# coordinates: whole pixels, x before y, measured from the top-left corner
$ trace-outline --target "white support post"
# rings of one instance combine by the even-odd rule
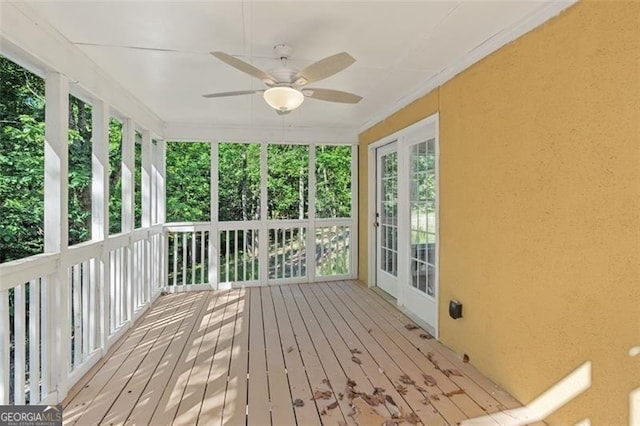
[[[151,206],[151,224],[155,224],[158,223],[157,218],[157,200],[158,196],[157,192],[158,182],[158,151],[156,143],[152,140],[150,145],[151,165],[151,200],[150,198]]]
[[[155,205],[156,211],[156,223],[163,224],[166,222],[166,190],[165,186],[166,162],[166,142],[163,140],[159,140],[156,145],[156,156],[157,180]],[[161,278],[162,287],[168,286],[167,278],[168,274],[168,251],[169,247],[168,242],[168,236],[166,233],[162,239],[163,242],[160,248],[163,265],[163,270]]]
[[[104,241],[108,238],[109,232],[109,108],[105,102],[98,100],[93,103],[92,116],[92,241]],[[103,351],[106,351],[110,329],[110,293],[109,251],[104,245],[99,262],[95,262],[92,271],[93,276],[92,281],[93,285],[97,285],[97,315],[91,315],[92,327],[98,327],[97,342],[93,342]]]
[[[134,228],[134,203],[135,181],[134,167],[135,163],[135,127],[132,118],[126,118],[123,124],[122,141],[122,232],[131,234]],[[133,316],[135,286],[133,282],[132,260],[133,254],[133,243],[131,238],[128,245],[125,249],[124,270],[124,289],[125,305],[127,320],[132,320]]]
[[[306,259],[307,263],[306,268],[308,282],[314,282],[316,273],[315,269],[316,263],[316,248],[315,239],[316,235],[315,212],[316,185],[315,164],[316,144],[309,144],[309,151],[308,174],[308,224],[306,244]]]
[[[46,121],[45,126],[45,174],[44,185],[46,189],[44,197],[45,216],[44,221],[44,251],[48,253],[59,253],[64,260],[68,245],[68,121],[69,87],[68,79],[59,73],[47,72],[46,77],[45,104]],[[48,379],[50,391],[57,387],[56,401],[62,401],[67,394],[67,379],[70,372],[70,356],[71,326],[69,306],[69,281],[67,268],[59,267],[46,284],[47,300],[51,307],[49,318],[43,319],[51,349],[45,356],[49,356],[50,375]]]
[[[260,285],[267,285],[269,282],[269,241],[268,218],[268,193],[267,189],[268,169],[268,146],[266,142],[261,145],[261,163],[260,210],[260,219],[258,239],[259,269],[259,279]]]
[[[208,282],[214,289],[219,289],[218,275],[219,259],[217,247],[219,243],[219,210],[218,189],[219,179],[218,156],[218,142],[214,140],[211,144],[211,198],[210,202],[211,208],[211,223],[208,250],[209,255],[208,258],[209,265],[208,274]]]
[[[152,155],[151,131],[145,129],[142,134],[142,178],[141,183],[142,213],[141,224],[143,228],[147,229],[151,226],[152,220],[152,206],[153,202],[152,179],[153,170],[152,165],[153,160]],[[141,302],[146,303],[151,300],[151,278],[150,269],[152,266],[152,258],[153,256],[150,233],[144,242],[142,260],[143,264],[141,268],[143,281],[142,283],[143,293],[141,296]]]
[[[358,162],[358,154],[359,152],[358,145],[352,145],[351,150],[351,218],[350,241],[349,245],[351,252],[350,267],[351,279],[358,279],[358,266],[359,226],[358,219],[359,215],[358,194],[359,189]]]
[[[162,140],[157,143],[158,155],[158,162],[157,164],[158,170],[157,216],[157,223],[166,223],[166,141]]]
[[[143,228],[148,228],[152,222],[152,206],[153,202],[152,183],[152,176],[153,172],[152,161],[152,150],[151,135],[150,131],[146,130],[142,134],[142,219],[141,223]]]

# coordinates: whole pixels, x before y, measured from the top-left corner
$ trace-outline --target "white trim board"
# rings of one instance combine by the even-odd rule
[[[306,127],[288,128],[285,123],[284,132],[282,127],[257,127],[253,128],[238,126],[239,127],[181,123],[167,123],[164,130],[165,140],[176,141],[208,142],[214,140],[221,142],[254,142],[258,141],[294,143],[339,144],[358,145],[358,134],[356,129],[342,128],[316,128]]]
[[[360,126],[357,133],[362,133],[413,102],[429,93],[453,78],[460,73],[510,42],[515,40],[554,17],[577,2],[579,0],[550,0],[543,2],[537,11],[509,27],[505,28],[460,58],[444,68],[434,76],[418,86],[407,95],[402,97],[388,107],[381,110],[374,114]]]
[[[0,50],[10,58],[19,58],[18,62],[42,75],[46,71],[60,72],[69,78],[71,86],[77,85],[96,99],[102,99],[123,114],[130,117],[135,121],[158,136],[163,137],[164,122],[142,102],[107,74],[82,51],[71,43],[46,21],[40,18],[26,2],[0,2],[2,17],[0,28]]]

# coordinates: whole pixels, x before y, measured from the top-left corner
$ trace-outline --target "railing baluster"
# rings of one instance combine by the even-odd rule
[[[20,405],[25,403],[25,364],[26,360],[25,347],[25,304],[24,285],[19,285],[13,288],[14,292],[14,404]]]
[[[230,247],[229,240],[229,230],[226,231],[225,248],[225,254],[226,252],[225,259],[225,277],[227,282],[231,281],[229,270],[229,245]]]
[[[72,329],[73,336],[71,342],[71,350],[72,354],[71,361],[71,370],[75,369],[80,363],[82,354],[81,349],[82,329],[80,324],[82,324],[82,313],[81,298],[82,294],[80,288],[80,278],[81,276],[80,265],[73,265],[71,268],[71,297],[72,303],[71,318],[73,318]]]
[[[239,230],[235,230],[233,231],[234,237],[234,246],[233,244],[234,252],[233,256],[234,258],[234,281],[238,281],[238,234]]]
[[[201,231],[201,235],[200,260],[201,264],[200,275],[200,280],[201,284],[205,284],[206,282],[204,278],[205,276],[204,271],[205,273],[205,265],[207,265],[206,253],[205,246],[205,239],[206,241],[205,235],[206,231]]]
[[[187,247],[188,249],[187,240],[187,233],[183,233],[182,236],[182,268],[181,285],[183,286],[187,284]]]
[[[10,387],[9,383],[10,371],[10,360],[8,347],[10,347],[10,323],[9,300],[9,292],[5,290],[6,291],[0,291],[0,342],[4,350],[0,351],[0,404],[5,405],[9,405],[9,397]]]
[[[89,289],[92,285],[89,278],[90,274],[89,260],[82,263],[82,320],[81,324],[82,326],[82,346],[83,360],[87,359],[90,353],[89,346],[89,336],[90,332],[89,319],[89,305],[90,307]]]
[[[196,280],[195,281],[196,274],[196,259],[197,255],[196,250],[196,239],[197,231],[196,233],[195,231],[190,233],[191,241],[191,284],[195,286]]]
[[[39,278],[29,282],[29,389],[29,404],[36,404],[41,400],[40,393],[40,287]]]
[[[173,247],[173,283],[174,289],[177,285],[177,281],[178,255],[178,234],[174,232],[173,237],[174,235],[173,242],[174,242]]]

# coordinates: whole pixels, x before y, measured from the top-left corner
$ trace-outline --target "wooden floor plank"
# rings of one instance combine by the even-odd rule
[[[267,375],[267,371],[264,330],[262,311],[261,289],[257,287],[249,289],[251,295],[250,300],[250,310],[251,314],[249,332],[249,365],[248,388],[248,405],[247,424],[250,426],[266,425],[271,423],[271,419],[269,399],[269,387]]]
[[[340,366],[325,342],[315,341],[307,328],[303,319],[303,313],[299,309],[291,290],[291,286],[280,286],[281,292],[286,309],[297,340],[298,346],[312,391],[331,391],[327,398],[321,398],[313,400],[321,414],[321,421],[325,424],[337,424],[344,422],[355,424],[352,418],[347,415],[352,412],[346,400],[340,400],[338,394],[343,392],[343,387],[346,377],[342,371]],[[339,405],[339,409],[326,410],[326,406],[333,405],[336,401]]]
[[[222,416],[227,385],[230,361],[240,297],[240,290],[233,288],[230,292],[218,340],[206,383],[200,414],[197,423],[203,425],[220,425],[222,422]]]
[[[439,371],[429,362],[423,359],[423,355],[405,339],[397,334],[384,318],[381,312],[372,310],[370,306],[355,298],[348,288],[342,288],[339,283],[331,289],[336,292],[337,296],[350,301],[352,310],[371,331],[372,336],[378,340],[399,363],[403,371],[411,378],[417,382],[424,382],[422,375],[425,374],[435,379],[437,385],[424,387],[429,397],[430,402],[448,423],[453,424],[467,418],[461,409],[448,397],[443,395],[458,389],[443,373]]]
[[[451,377],[460,387],[464,386],[470,396],[476,401],[490,412],[510,408],[520,407],[522,405],[518,401],[490,380],[469,363],[464,363],[455,353],[438,342],[434,339],[416,342],[424,353],[431,351],[434,353],[434,359],[438,362],[445,368],[455,368],[464,373],[464,377]],[[368,297],[370,301],[375,303],[387,311],[394,317],[403,321],[411,321],[408,317],[388,302],[369,291],[355,284],[354,288]],[[399,331],[406,334],[406,329]],[[414,342],[416,336],[412,336]]]
[[[406,374],[373,336],[368,331],[360,321],[351,311],[342,299],[338,298],[334,292],[329,289],[330,284],[320,284],[315,291],[319,299],[326,298],[325,306],[329,315],[334,321],[342,334],[347,340],[351,340],[353,347],[359,349],[373,360],[379,369],[380,374],[385,375],[390,383],[388,388],[394,388],[393,380],[398,381],[400,377]],[[446,425],[447,423],[441,415],[429,404],[424,404],[427,394],[422,393],[417,386],[406,386],[406,395],[391,394],[395,402],[401,401],[405,403],[399,406],[406,412],[413,411],[425,425]],[[418,386],[423,387],[427,386],[419,382]],[[362,358],[367,358],[363,354]]]
[[[248,356],[249,346],[250,304],[251,294],[247,289],[241,289],[238,310],[238,314],[235,326],[235,334],[229,368],[228,382],[225,395],[222,420],[222,424],[236,426],[246,426],[247,394]]]
[[[161,362],[157,366],[152,378],[147,384],[135,407],[129,416],[128,423],[142,425],[150,424],[157,410],[163,411],[167,404],[161,402],[164,392],[171,393],[171,380],[174,372],[178,365],[183,353],[190,343],[190,339],[199,320],[206,307],[206,303],[209,296],[203,292],[194,292],[192,296],[197,298],[191,309],[187,313],[173,337],[169,346],[166,350]],[[166,424],[173,419],[166,417],[161,420],[162,424]]]
[[[173,310],[168,302],[161,311],[154,312],[149,316],[148,321],[142,324],[139,330],[131,334],[110,360],[108,364],[85,385],[90,390],[86,396],[93,394],[93,399],[87,403],[83,402],[81,398],[77,398],[72,404],[84,404],[91,407],[75,418],[68,416],[64,417],[66,422],[73,422],[83,425],[97,424],[101,422],[132,376],[139,367],[142,361],[159,336],[161,329],[154,326],[163,318],[165,313]]]
[[[287,311],[282,294],[279,287],[274,286],[270,288],[284,358],[289,380],[290,392],[292,400],[299,400],[298,404],[295,408],[295,416],[298,424],[313,426],[321,424],[318,410],[314,400],[312,399],[313,395],[305,367],[302,360],[301,351],[297,341]],[[316,374],[319,378],[323,373]]]
[[[363,392],[369,395],[373,395],[376,387],[384,388],[391,393],[390,384],[386,381],[377,381],[371,376],[366,374],[375,372],[379,374],[378,368],[372,366],[374,364],[366,354],[353,354],[351,351],[352,347],[348,346],[336,329],[331,320],[311,289],[315,286],[304,285],[295,287],[294,294],[296,290],[301,292],[304,296],[307,304],[313,315],[304,315],[305,321],[308,321],[308,328],[315,329],[314,319],[317,323],[318,331],[324,335],[324,337],[331,348],[347,377],[355,381],[356,385],[355,390],[359,392]],[[391,414],[385,405],[381,404],[373,407],[375,411],[383,417],[390,419]],[[343,387],[346,394],[347,385],[346,380]],[[393,396],[400,397],[396,392]]]
[[[260,293],[262,300],[262,309],[264,329],[264,336],[266,348],[266,357],[269,391],[271,403],[271,413],[273,425],[294,425],[296,420],[293,409],[292,396],[284,360],[283,349],[281,342],[270,290],[267,286],[260,289]]]
[[[159,335],[119,396],[112,405],[102,421],[105,424],[124,424],[144,390],[148,382],[151,378],[157,366],[182,322],[185,318],[184,312],[188,312],[195,299],[191,299],[192,303],[186,310],[179,304],[171,305],[172,309],[165,310],[162,319],[157,321],[155,329],[159,330]],[[105,388],[105,393],[109,390]],[[141,350],[138,346],[137,351]]]
[[[380,424],[393,416],[414,415],[425,425],[453,425],[466,418],[487,415],[496,410],[521,406],[515,400],[434,339],[420,337],[422,331],[404,328],[411,320],[377,294],[350,281],[174,294],[160,297],[127,333],[111,347],[107,357],[99,362],[74,387],[65,401],[64,423],[84,425],[102,424],[177,425],[311,425]],[[363,397],[352,399],[346,392],[347,377],[355,381]],[[392,398],[382,405],[370,397],[375,389]],[[426,385],[424,375],[431,377],[438,384]]]
[[[198,353],[191,369],[189,377],[182,399],[180,400],[174,423],[174,425],[193,425],[197,423],[210,371],[211,365],[222,326],[225,313],[229,300],[230,291],[218,291],[216,300],[211,311],[208,311],[204,318],[207,320],[204,331]]]
[[[451,400],[467,418],[479,417],[487,415],[487,411],[467,395],[465,389],[460,387],[454,380],[459,371],[443,369],[434,359],[434,353],[430,351],[423,352],[418,345],[427,339],[421,339],[417,328],[411,332],[404,326],[408,324],[418,327],[413,321],[403,316],[397,316],[381,308],[379,304],[369,304],[369,309],[377,313],[376,317],[380,321],[384,321],[391,326],[390,334],[394,335],[397,342],[401,342],[403,350],[415,359],[421,359],[419,366],[423,372],[433,375],[438,382],[438,386],[442,389],[443,395],[438,396],[441,400],[445,397]],[[349,283],[342,283],[344,289],[351,290],[360,303],[373,302],[375,298],[380,298],[371,292],[367,293]],[[358,290],[361,294],[355,295]]]

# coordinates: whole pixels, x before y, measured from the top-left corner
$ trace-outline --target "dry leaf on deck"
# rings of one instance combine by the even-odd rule
[[[356,382],[353,380],[349,378],[347,380],[347,387],[354,388],[356,386]]]
[[[470,360],[468,355],[466,354],[464,354],[463,357],[463,361],[464,363],[468,363],[469,361]]]
[[[356,354],[361,354],[362,352],[357,348],[352,348],[354,349],[350,349],[351,353]]]
[[[462,377],[463,375],[459,370],[455,369],[446,369],[444,373],[448,376],[452,375],[454,376],[458,376]]]
[[[400,376],[399,381],[404,384],[411,385],[415,384],[415,381],[408,376],[409,375],[403,374],[405,375]]]
[[[330,399],[332,395],[331,391],[325,390],[316,389],[314,393],[313,399],[317,400],[320,399]]]
[[[336,409],[334,408],[338,407],[338,402],[336,401],[332,402],[334,403],[329,404],[326,408],[329,410]]]
[[[341,400],[343,399],[344,395],[343,393],[338,393],[338,399]]]
[[[466,392],[462,389],[458,389],[444,394],[445,396],[450,397],[454,395],[464,394]]]
[[[289,346],[287,350],[287,353],[291,353],[293,351],[293,347],[291,346]]]
[[[293,401],[293,405],[296,407],[302,407],[304,406],[304,402],[303,400],[298,398]]]
[[[425,374],[423,374],[423,379],[424,377],[425,383],[429,386],[433,386],[437,385],[437,381],[432,376]]]
[[[433,339],[433,336],[429,333],[422,333],[418,336],[421,338],[429,340],[429,339]]]
[[[418,326],[412,323],[409,323],[405,325],[405,328],[408,330],[414,330],[419,328]]]
[[[329,379],[325,378],[322,381],[322,383],[330,387],[331,385]]]
[[[354,356],[352,356],[351,360],[357,364],[361,364],[362,363],[360,359],[358,357]]]
[[[396,388],[397,392],[401,395],[406,395],[407,393],[407,388],[403,385],[397,385]]]

